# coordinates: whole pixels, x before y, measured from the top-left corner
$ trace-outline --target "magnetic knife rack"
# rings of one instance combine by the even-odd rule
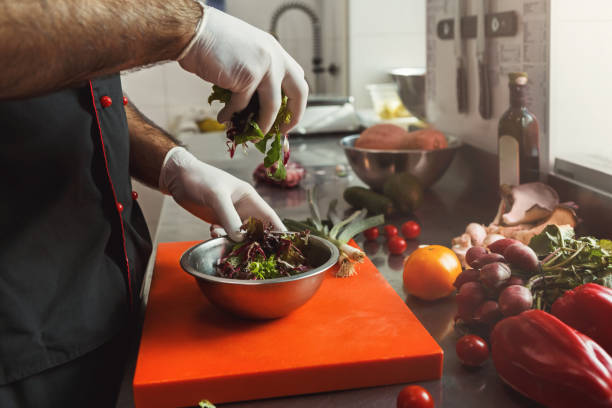
[[[506,11],[508,12],[493,13],[485,15],[485,38],[512,36],[516,35],[518,28],[518,14],[514,11]],[[461,17],[461,38],[465,39],[472,38],[476,38],[477,34],[477,16],[475,15]],[[440,39],[445,40],[454,38],[454,18],[440,20],[437,25],[437,34]]]

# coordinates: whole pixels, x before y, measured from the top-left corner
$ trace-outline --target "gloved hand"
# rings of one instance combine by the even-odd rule
[[[288,98],[288,107],[293,114],[291,122],[281,127],[281,132],[286,133],[296,125],[304,112],[307,100],[308,89],[301,66],[287,53],[273,36],[242,21],[211,7],[204,6],[203,19],[195,36],[178,58],[178,62],[184,69],[197,75],[204,79],[233,92],[231,100],[219,113],[218,121],[222,123],[230,120],[233,113],[243,110],[247,105],[256,90],[258,92],[260,107],[258,124],[265,135],[270,129],[282,104],[281,87]]]
[[[283,223],[273,210],[259,195],[251,185],[233,176],[226,172],[202,162],[182,147],[174,147],[166,155],[160,174],[159,187],[162,192],[172,195],[177,203],[195,215],[212,224],[220,224],[234,241],[242,241],[243,233],[239,231],[243,221],[252,216],[272,225],[275,230],[286,231]]]

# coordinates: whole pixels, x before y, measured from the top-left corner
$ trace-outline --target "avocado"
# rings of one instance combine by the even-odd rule
[[[383,187],[383,194],[388,197],[393,201],[395,209],[402,213],[412,213],[418,209],[423,200],[423,189],[418,179],[412,175],[406,172],[393,175],[386,181]]]

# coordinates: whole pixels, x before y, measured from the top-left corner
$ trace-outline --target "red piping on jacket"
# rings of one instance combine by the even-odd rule
[[[91,95],[92,97],[92,102],[95,114],[100,136],[100,140],[103,154],[104,158],[107,175],[112,191],[114,199],[116,205],[115,208],[117,209],[118,200],[110,174],[103,138],[98,112],[96,106],[96,102],[92,83],[93,82],[89,81]],[[123,221],[121,213],[119,213],[119,217],[121,226],[121,230],[123,247],[127,270],[127,277],[129,293],[130,304],[130,308],[133,309],[133,298],[131,284],[130,267],[127,253],[126,244]]]

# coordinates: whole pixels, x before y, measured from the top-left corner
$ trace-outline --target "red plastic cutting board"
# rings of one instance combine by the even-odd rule
[[[198,242],[179,242],[159,244],[133,385],[136,408],[161,408],[195,406],[202,398],[217,403],[265,398],[436,379],[441,377],[443,356],[441,349],[371,262],[367,260],[358,266],[358,274],[349,278],[335,278],[335,269],[329,271],[317,293],[303,306],[284,318],[263,322],[237,319],[213,307],[201,293],[193,277],[182,271],[179,265],[180,254]]]

